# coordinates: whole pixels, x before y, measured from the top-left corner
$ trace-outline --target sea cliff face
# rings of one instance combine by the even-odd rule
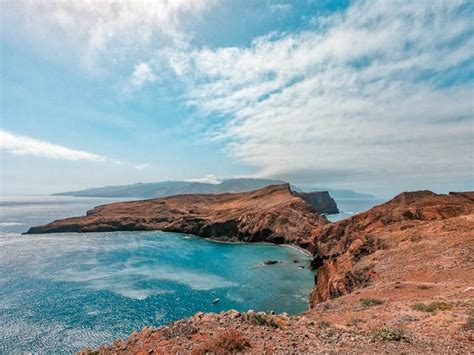
[[[309,204],[290,189],[288,184],[270,186],[256,191],[232,194],[206,195],[181,195],[157,199],[115,203],[99,206],[87,212],[86,216],[63,219],[41,226],[31,228],[27,233],[100,232],[109,231],[159,230],[192,234],[207,238],[235,241],[285,243],[294,244],[307,248],[309,244],[308,238],[315,227],[329,223],[327,219],[315,212],[316,203]]]
[[[297,195],[310,204],[318,213],[333,214],[339,213],[337,205],[334,199],[330,195],[328,191],[317,191],[315,192],[310,192],[306,193],[298,192]]]

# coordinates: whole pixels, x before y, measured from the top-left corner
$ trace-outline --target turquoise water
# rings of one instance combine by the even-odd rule
[[[78,199],[48,198],[44,202],[41,197],[19,199],[2,197],[0,206],[0,353],[24,352],[29,351],[46,353],[73,352],[87,346],[94,346],[124,336],[147,325],[157,326],[192,315],[198,311],[220,311],[232,308],[240,310],[274,310],[278,312],[298,313],[308,308],[308,296],[314,284],[314,272],[298,267],[308,265],[309,257],[296,250],[283,246],[216,243],[188,235],[159,232],[131,232],[76,234],[19,235],[31,225],[31,221],[50,220],[68,215],[84,213],[94,201]],[[263,266],[262,260],[280,260],[277,265]],[[218,304],[211,303],[216,298],[221,298]]]

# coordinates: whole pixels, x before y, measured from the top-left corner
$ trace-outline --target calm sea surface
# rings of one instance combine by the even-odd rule
[[[340,198],[336,200],[338,208],[340,212],[339,214],[327,215],[327,218],[331,221],[336,221],[344,219],[365,211],[375,206],[383,203],[387,201],[386,199],[366,198],[361,199],[353,198]]]
[[[113,202],[113,199],[30,196],[25,197],[0,196],[0,353],[38,352],[43,353],[70,353],[87,346],[96,346],[120,337],[124,337],[146,325],[158,326],[180,318],[190,316],[199,311],[220,311],[230,309],[246,310],[250,309],[294,313],[304,311],[308,306],[308,296],[314,284],[314,272],[299,267],[308,265],[309,257],[289,247],[267,245],[218,243],[187,235],[158,232],[130,232],[34,235],[22,235],[30,226],[49,222],[55,219],[84,214],[89,209],[100,204]],[[262,266],[262,261],[267,259],[280,260],[276,265]],[[220,298],[220,302],[213,305],[214,298]]]

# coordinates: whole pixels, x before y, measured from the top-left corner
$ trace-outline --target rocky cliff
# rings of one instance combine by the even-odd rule
[[[376,265],[371,258],[375,252],[379,256],[398,248],[403,239],[406,234],[434,221],[444,220],[474,213],[474,193],[470,192],[441,195],[428,191],[403,192],[391,200],[368,211],[336,223],[318,227],[311,233],[313,242],[311,249],[314,256],[314,267],[318,269],[317,283],[311,298],[312,305],[350,293],[355,289],[366,286],[380,278]],[[433,233],[418,238],[436,239],[437,235]]]
[[[314,208],[316,212],[321,213],[330,214],[334,214],[339,213],[336,202],[330,195],[328,191],[318,191],[316,192],[307,192],[309,193],[298,192],[297,195],[310,204]]]
[[[296,244],[307,248],[309,244],[308,239],[313,229],[328,222],[325,217],[315,213],[314,207],[318,207],[314,200],[311,205],[291,191],[288,184],[270,186],[256,191],[232,194],[206,195],[181,195],[157,199],[115,203],[99,206],[87,212],[86,216],[63,219],[41,226],[31,228],[27,233],[91,232],[146,230],[159,230],[194,234],[202,237],[226,240],[257,242],[265,241],[279,244],[284,243]]]

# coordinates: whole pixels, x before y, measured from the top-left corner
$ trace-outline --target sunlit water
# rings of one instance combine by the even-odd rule
[[[0,200],[0,353],[27,352],[57,353],[73,352],[87,346],[95,346],[129,334],[147,325],[159,326],[174,320],[192,315],[198,311],[220,311],[232,308],[242,310],[248,309],[295,313],[305,310],[308,306],[308,296],[314,284],[314,273],[307,268],[309,257],[296,250],[286,247],[268,245],[216,243],[188,235],[159,232],[128,232],[75,234],[19,235],[33,225],[68,216],[81,214],[97,204],[113,202],[109,199],[50,197],[4,197]],[[263,266],[262,261],[269,259],[281,261],[277,265]],[[216,305],[212,301],[217,298],[221,299]]]
[[[335,200],[336,202],[340,213],[337,214],[327,215],[327,218],[331,221],[338,221],[347,218],[351,217],[356,214],[366,211],[375,206],[383,203],[387,200],[383,199],[371,198],[340,198]]]

